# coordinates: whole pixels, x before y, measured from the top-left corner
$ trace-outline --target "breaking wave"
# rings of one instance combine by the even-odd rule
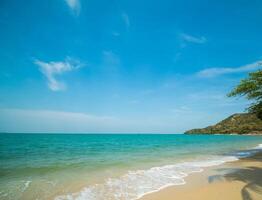
[[[130,171],[126,174],[118,178],[110,178],[102,184],[98,184],[84,188],[83,190],[77,193],[70,194],[62,196],[58,196],[55,200],[105,200],[105,196],[107,200],[134,200],[139,198],[149,193],[155,192],[169,186],[182,185],[186,183],[184,179],[187,176],[192,173],[198,172],[202,172],[204,167],[209,167],[224,164],[222,163],[239,160],[236,156],[222,156],[218,157],[200,161],[186,162],[173,165],[167,165],[159,167],[154,167],[146,170],[142,170]]]

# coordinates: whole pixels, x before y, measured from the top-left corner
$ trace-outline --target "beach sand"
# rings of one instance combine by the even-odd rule
[[[201,173],[192,174],[185,179],[187,184],[178,186],[172,186],[164,189],[160,191],[149,194],[141,198],[141,200],[262,200],[262,152],[251,157],[242,159],[238,161],[233,162],[223,165],[211,168],[208,169]]]

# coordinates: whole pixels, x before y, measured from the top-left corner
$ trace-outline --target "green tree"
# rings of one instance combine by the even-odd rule
[[[248,109],[249,112],[254,113],[258,116],[258,118],[262,119],[262,69],[258,70],[259,71],[249,73],[249,76],[245,79],[241,80],[239,84],[228,94],[229,97],[240,96],[245,96],[248,100],[252,100],[252,103]]]

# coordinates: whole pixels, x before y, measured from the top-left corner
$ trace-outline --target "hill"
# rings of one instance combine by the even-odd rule
[[[262,133],[262,120],[258,119],[255,114],[245,113],[240,113],[242,114],[238,114],[234,114],[218,123],[212,126],[209,126],[205,128],[193,129],[185,132],[185,134],[256,134],[261,135]]]

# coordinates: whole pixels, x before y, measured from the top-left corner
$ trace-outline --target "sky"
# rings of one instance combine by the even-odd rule
[[[213,124],[234,113],[243,112],[250,103],[243,98],[228,98],[226,94],[251,72],[261,68],[262,56],[262,0],[154,0],[52,0],[39,1],[31,0],[0,0],[0,132],[54,133],[181,133],[188,129],[202,127]]]

